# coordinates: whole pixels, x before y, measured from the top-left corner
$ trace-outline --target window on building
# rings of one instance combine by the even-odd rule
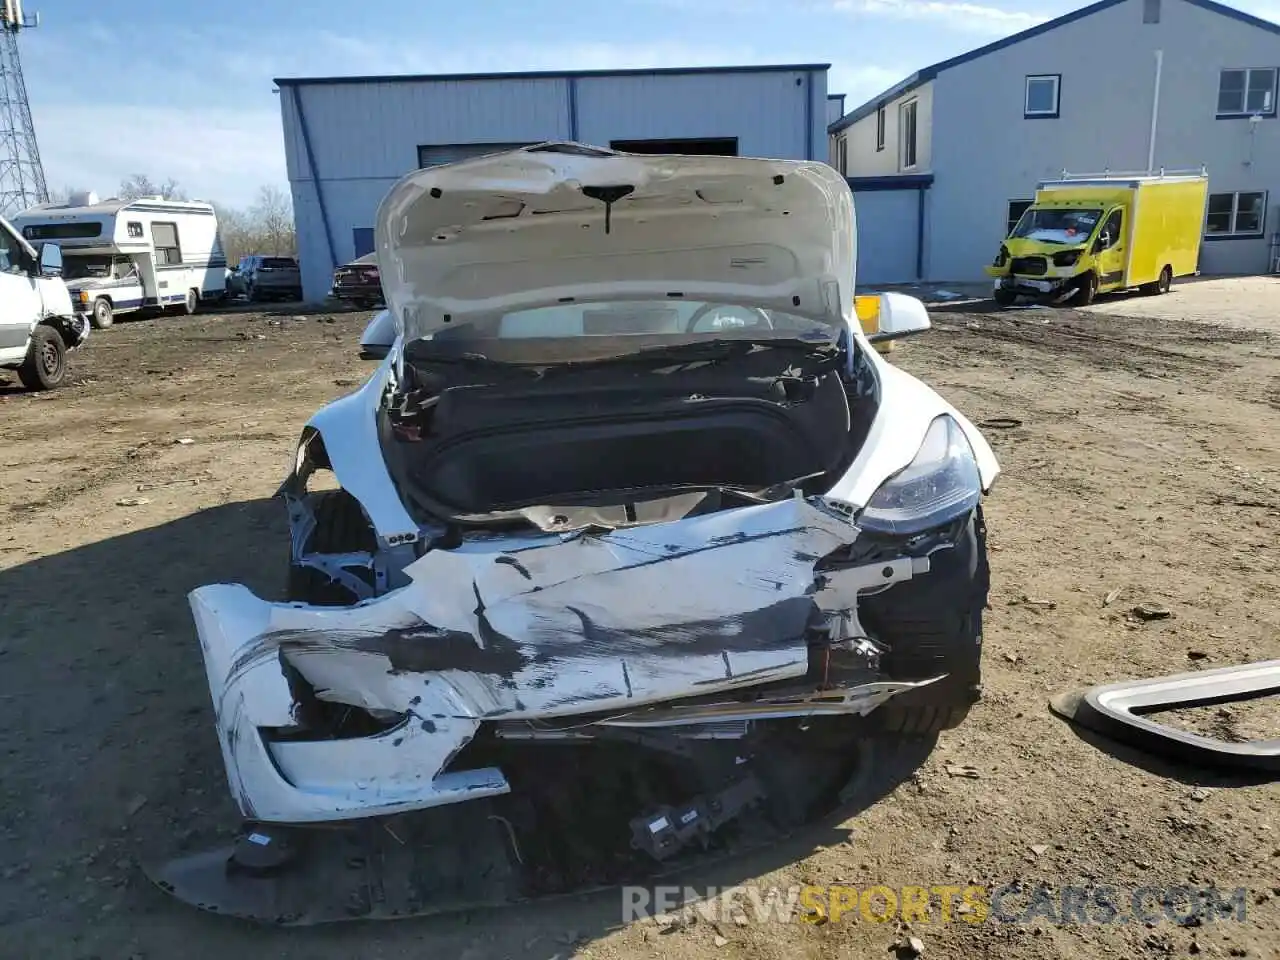
[[[1159,23],[1160,19],[1161,5],[1161,0],[1144,0],[1143,13],[1143,24],[1154,24]]]
[[[1232,193],[1217,193],[1209,195],[1205,229],[1206,237],[1237,237],[1258,238],[1264,235],[1266,200],[1268,195],[1264,192],[1236,192]]]
[[[1269,117],[1276,117],[1277,68],[1227,69],[1220,72],[1217,111],[1218,118],[1258,115]]]
[[[1007,222],[1005,236],[1010,235],[1023,214],[1032,204],[1033,200],[1016,199],[1008,201]]]
[[[1030,75],[1025,78],[1024,99],[1024,118],[1055,118],[1059,117],[1061,75]]]
[[[155,257],[157,265],[169,265],[182,264],[182,259],[176,223],[169,223],[153,222],[151,227],[152,239],[155,250]]]
[[[375,248],[375,233],[373,227],[359,227],[352,230],[354,254],[356,259],[373,252]]]
[[[847,153],[847,134],[842,134],[837,139],[836,162],[837,170],[843,175],[847,175],[848,158]]]
[[[900,106],[900,128],[901,144],[900,159],[902,170],[908,170],[914,168],[917,164],[917,113],[918,101],[912,100]]]
[[[670,154],[728,156],[738,156],[738,140],[735,136],[721,138],[687,138],[669,139],[615,140],[610,143],[610,148],[622,152],[642,154]]]
[[[877,109],[876,120],[876,151],[880,152],[884,150],[886,138],[886,107],[882,105]]]
[[[505,152],[531,145],[526,143],[471,143],[467,144],[431,144],[418,146],[418,167],[425,168],[465,160],[492,154]]]

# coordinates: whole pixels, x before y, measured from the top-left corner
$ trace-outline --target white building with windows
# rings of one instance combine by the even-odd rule
[[[318,300],[328,292],[334,267],[373,250],[373,226],[378,205],[394,183],[413,169],[550,140],[571,140],[638,153],[680,153],[757,156],[785,159],[826,159],[828,124],[843,114],[843,99],[827,95],[828,64],[779,65],[443,75],[285,78],[275,80],[280,95],[287,169],[291,187],[305,299]]]
[[[1280,122],[1277,118],[1280,26],[1209,0],[1100,0],[1087,7],[918,72],[829,125],[831,162],[849,178],[857,199],[859,284],[979,280],[1003,238],[1033,197],[1037,182],[1070,173],[1132,172],[1165,169],[1207,169],[1211,186],[1199,266],[1204,274],[1266,273],[1280,245]]]

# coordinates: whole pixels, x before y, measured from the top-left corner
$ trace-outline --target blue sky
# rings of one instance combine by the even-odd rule
[[[1060,0],[470,0],[263,0],[227,5],[156,0],[111,4],[97,0],[25,0],[26,11],[42,13],[42,25],[22,36],[22,57],[41,152],[51,188],[85,188],[109,195],[129,173],[146,173],[156,181],[173,177],[194,197],[245,206],[263,183],[286,186],[278,102],[271,80],[277,76],[619,68],[765,63],[831,62],[829,90],[847,93],[850,108],[924,66],[1084,5]],[[1241,0],[1236,7],[1280,21],[1280,0]]]

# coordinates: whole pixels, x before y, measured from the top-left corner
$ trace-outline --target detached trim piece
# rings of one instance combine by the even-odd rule
[[[1078,693],[1053,698],[1049,703],[1053,712],[1086,728],[1142,750],[1176,760],[1236,770],[1280,774],[1280,740],[1232,743],[1169,727],[1144,716],[1159,710],[1186,708],[1255,699],[1280,693],[1280,659],[1257,663],[1100,686]]]

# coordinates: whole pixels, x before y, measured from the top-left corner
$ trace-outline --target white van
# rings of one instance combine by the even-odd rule
[[[100,200],[94,193],[74,194],[67,203],[42,204],[22,212],[13,222],[29,242],[55,241],[63,248],[64,274],[76,312],[87,315],[96,329],[111,325],[115,314],[176,307],[191,315],[204,302],[225,297],[226,259],[219,233],[216,214],[211,204],[193,201],[171,201],[156,197]]]
[[[66,376],[66,353],[84,343],[90,330],[86,317],[74,315],[69,291],[61,278],[62,259],[58,243],[46,242],[34,247],[25,241],[8,222],[0,218],[0,368],[14,369],[25,386],[32,390],[50,389],[61,385]]]

